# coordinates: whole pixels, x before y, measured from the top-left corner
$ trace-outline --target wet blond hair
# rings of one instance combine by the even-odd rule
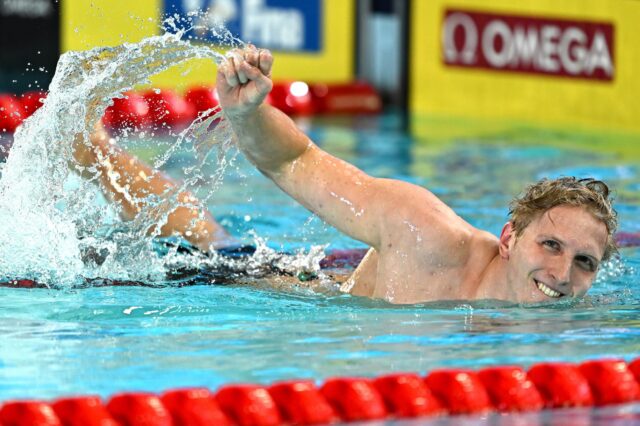
[[[521,195],[516,197],[511,201],[509,215],[516,237],[520,236],[524,230],[536,217],[554,207],[564,205],[583,207],[606,225],[608,234],[607,242],[602,260],[609,259],[613,253],[617,252],[614,236],[617,226],[617,214],[612,205],[612,199],[609,188],[604,182],[592,178],[578,179],[574,177],[561,177],[556,179],[543,179],[527,187]]]

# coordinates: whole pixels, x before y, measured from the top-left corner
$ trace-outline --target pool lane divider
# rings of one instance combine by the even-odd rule
[[[150,129],[154,131],[171,130],[178,131],[184,129],[199,115],[218,106],[218,96],[213,86],[198,85],[189,88],[182,94],[168,88],[123,93],[123,97],[113,99],[103,118],[104,124],[112,131],[117,132],[123,130],[141,131]],[[379,114],[382,110],[382,103],[380,95],[374,87],[368,83],[357,81],[343,84],[307,83],[300,81],[291,82],[275,82],[273,88],[266,101],[289,115],[302,116],[329,114],[356,115],[369,114]],[[0,93],[0,132],[13,133],[20,124],[42,106],[47,94],[39,91],[32,91],[19,95]]]
[[[327,379],[320,387],[310,380],[298,380],[278,382],[268,386],[250,384],[226,385],[214,392],[204,388],[170,390],[161,394],[130,392],[113,395],[105,404],[99,396],[81,396],[60,398],[50,402],[33,400],[6,401],[0,407],[0,426],[273,426],[287,424],[304,425],[388,419],[400,419],[495,412],[533,412],[545,409],[573,407],[596,407],[640,401],[640,357],[629,363],[619,359],[592,360],[577,364],[551,362],[535,364],[528,371],[516,366],[493,366],[476,371],[464,369],[439,369],[426,375],[395,373],[371,379],[348,377]]]

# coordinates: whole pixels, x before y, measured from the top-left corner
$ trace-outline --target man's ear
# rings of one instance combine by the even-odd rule
[[[515,242],[516,235],[514,231],[512,222],[509,221],[504,225],[500,235],[499,242],[499,253],[502,258],[506,260],[509,259],[511,242]]]

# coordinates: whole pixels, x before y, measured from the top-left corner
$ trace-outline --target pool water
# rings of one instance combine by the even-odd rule
[[[127,390],[159,392],[174,387],[197,386],[216,388],[225,383],[266,383],[293,378],[323,379],[333,376],[371,376],[398,371],[425,372],[442,367],[480,367],[499,364],[529,365],[543,361],[577,361],[614,356],[630,360],[640,355],[640,250],[623,249],[619,258],[606,265],[588,297],[568,304],[534,306],[499,306],[482,303],[456,303],[401,306],[329,292],[317,293],[303,288],[280,291],[256,286],[110,287],[63,290],[0,288],[0,401],[12,398],[50,398],[74,394],[98,394],[104,396]],[[602,178],[617,189],[621,231],[640,231],[640,172],[636,158],[592,150],[569,137],[561,146],[541,144],[532,133],[434,142],[429,140],[415,141],[400,130],[398,116],[388,115],[374,118],[313,121],[303,125],[321,147],[377,176],[403,179],[429,188],[474,225],[498,234],[507,217],[507,202],[527,184],[544,176],[575,175]],[[338,233],[282,194],[272,183],[251,168],[241,156],[228,168],[222,187],[209,198],[209,206],[214,215],[235,234],[251,243],[256,235],[275,248],[292,251],[312,245],[328,244],[327,250],[363,246]],[[147,159],[159,154],[162,145],[135,140],[124,144]],[[168,172],[179,178],[184,165],[179,155],[168,165]],[[208,188],[204,181],[197,195],[206,195]]]

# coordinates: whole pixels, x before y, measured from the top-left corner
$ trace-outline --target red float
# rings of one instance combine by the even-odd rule
[[[13,287],[26,289],[37,288],[46,288],[46,286],[35,282],[34,280],[12,280],[5,282],[0,282],[0,286],[7,287]]]
[[[52,404],[53,409],[64,426],[119,426],[119,424],[109,413],[99,397],[95,396],[85,396],[83,397],[76,397],[59,399]]]
[[[326,114],[379,114],[382,110],[382,102],[379,95],[373,86],[365,82],[356,82],[345,84],[328,84],[320,83],[312,85],[311,90],[313,101],[317,113]]]
[[[143,97],[147,101],[149,108],[149,115],[151,123],[156,130],[166,129],[167,130],[181,130],[190,124],[195,117],[195,109],[185,101],[185,99],[170,89],[153,89],[144,93]]]
[[[174,422],[174,426],[207,426],[211,425],[222,426],[231,426],[232,422],[227,417],[216,402],[213,395],[208,389],[201,388],[199,389],[184,389],[168,391],[162,395],[161,400],[164,405],[171,414]]]
[[[488,395],[480,380],[475,372],[468,370],[437,370],[426,376],[425,381],[428,387],[439,400],[443,402],[448,411],[453,414],[474,413],[487,411],[493,409]]]
[[[589,406],[593,404],[593,397],[587,380],[581,373],[576,365],[564,363],[541,363],[531,367],[528,373],[528,377],[534,384],[542,397],[546,407],[552,408],[569,407]]]
[[[486,368],[477,373],[467,370],[437,370],[422,379],[414,374],[389,374],[372,380],[357,378],[336,378],[327,380],[320,390],[309,380],[274,383],[269,389],[256,385],[234,385],[223,387],[214,396],[206,389],[185,389],[168,391],[160,397],[145,393],[128,393],[113,396],[105,408],[98,397],[93,396],[58,399],[52,405],[38,401],[9,401],[0,408],[0,426],[178,426],[182,425],[259,426],[273,426],[283,424],[327,424],[338,420],[353,421],[381,419],[388,416],[413,417],[436,414],[447,408],[450,414],[485,412],[494,408],[501,410],[541,410],[543,401],[549,407],[603,405],[640,400],[640,387],[634,376],[640,368],[640,358],[628,365],[621,360],[588,361],[578,366],[564,363],[545,363],[534,365],[526,375],[519,367],[496,367]],[[524,420],[526,424],[537,424],[537,416],[525,418],[504,417],[507,422]],[[578,412],[577,421],[590,421],[590,411]],[[495,418],[499,424],[504,418]]]
[[[640,400],[640,387],[633,374],[629,369],[623,360],[594,360],[583,363],[578,367],[589,383],[594,399],[595,405],[604,405],[628,402]]]
[[[113,105],[108,107],[103,118],[103,122],[108,129],[113,130],[140,130],[148,126],[150,121],[149,106],[144,98],[135,92],[125,93],[123,98],[113,98]]]
[[[5,403],[0,410],[0,424],[3,426],[63,426],[50,404],[38,401],[17,401]]]
[[[633,373],[635,377],[637,382],[640,383],[640,358],[638,358],[629,364],[629,370]]]
[[[125,393],[113,396],[107,404],[107,408],[112,417],[124,425],[129,426],[173,426],[171,415],[164,406],[158,396],[147,393]]]
[[[321,393],[334,408],[339,416],[344,420],[350,421],[382,419],[388,414],[382,397],[369,380],[360,378],[334,378],[326,381],[320,389]]]
[[[18,126],[22,123],[23,119],[22,108],[19,101],[14,96],[6,94],[0,94],[0,132],[6,132],[11,133],[15,131]]]
[[[221,388],[215,395],[215,399],[227,416],[240,426],[274,426],[282,423],[278,408],[266,388],[255,385],[234,385]]]
[[[372,382],[383,398],[390,413],[402,418],[407,417],[414,417],[440,414],[446,411],[440,402],[435,398],[422,379],[416,374],[392,374],[377,378]]]
[[[25,118],[30,116],[38,109],[42,106],[47,95],[45,92],[37,91],[31,91],[25,93],[21,95],[20,100],[23,115]]]
[[[268,102],[288,115],[303,116],[312,115],[315,111],[315,109],[308,85],[303,82],[292,82],[288,83],[274,83],[273,88],[269,95]]]
[[[186,92],[185,97],[186,102],[192,106],[197,116],[207,111],[212,110],[219,105],[217,93],[213,87],[193,87]],[[213,115],[215,111],[211,111],[207,116]]]
[[[535,386],[527,377],[526,374],[520,367],[501,366],[486,368],[478,372],[478,376],[488,393],[492,403],[495,408],[500,411],[531,411],[540,410],[544,404],[541,396]]]
[[[327,401],[320,393],[318,389],[312,381],[288,381],[274,384],[268,390],[283,415],[283,420],[289,423],[303,425],[332,423],[337,419],[337,415]]]

